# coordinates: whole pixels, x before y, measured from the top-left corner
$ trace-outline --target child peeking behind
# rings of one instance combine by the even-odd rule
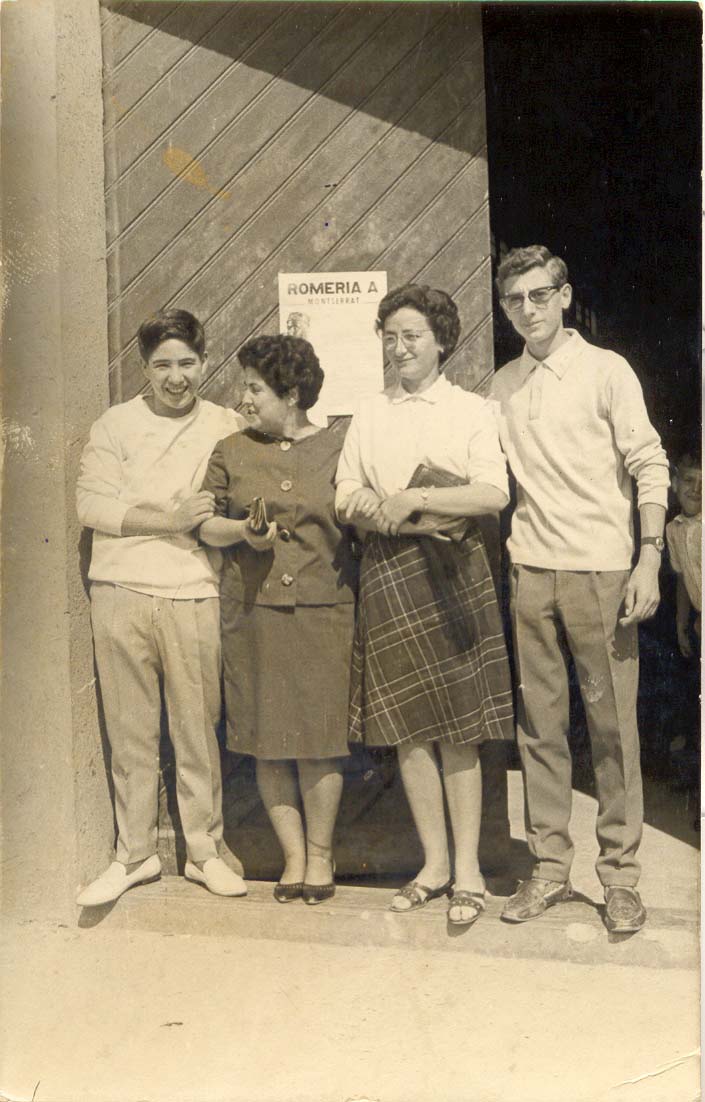
[[[700,451],[691,450],[682,455],[677,465],[672,483],[681,511],[665,528],[671,564],[677,576],[677,602],[676,615],[678,642],[681,653],[686,659],[694,655],[694,641],[691,634],[691,612],[694,611],[693,630],[699,641],[701,633],[701,554],[702,534],[701,501],[702,477]]]

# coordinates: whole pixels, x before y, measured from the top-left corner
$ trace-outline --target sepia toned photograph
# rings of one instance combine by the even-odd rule
[[[699,3],[376,0],[0,0],[0,184],[2,729],[0,752],[0,1102],[695,1102],[700,1096],[702,13]]]

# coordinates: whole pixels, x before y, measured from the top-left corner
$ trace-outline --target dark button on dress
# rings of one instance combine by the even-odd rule
[[[284,448],[282,442],[250,430],[230,436],[218,444],[211,458],[203,488],[215,494],[217,514],[235,519],[246,517],[252,497],[263,496],[269,518],[278,524],[280,537],[269,551],[258,553],[243,542],[226,549],[221,588],[221,614],[228,748],[266,760],[339,757],[348,754],[347,720],[354,612],[356,566],[352,555],[349,531],[338,523],[334,510],[334,479],[342,438],[333,430],[324,429]]]

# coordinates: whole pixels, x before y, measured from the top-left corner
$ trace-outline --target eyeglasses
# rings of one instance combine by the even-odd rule
[[[393,351],[396,347],[399,336],[407,350],[413,350],[421,339],[424,333],[432,332],[431,328],[413,331],[411,330],[405,330],[398,334],[388,333],[381,333],[381,338],[383,346],[386,351]]]
[[[532,304],[540,306],[546,306],[555,292],[561,289],[562,285],[551,285],[533,289],[528,291],[526,296],[520,294],[509,294],[500,296],[500,301],[503,307],[510,313],[520,310],[523,306],[526,297]]]

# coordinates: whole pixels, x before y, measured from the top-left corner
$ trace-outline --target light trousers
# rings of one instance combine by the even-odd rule
[[[636,886],[641,868],[636,858],[643,827],[643,799],[636,711],[638,680],[638,638],[636,624],[623,629],[619,624],[629,571],[589,572],[557,571],[514,565],[511,580],[511,608],[519,686],[517,737],[524,779],[527,844],[537,864],[533,875],[559,883],[568,880],[574,851],[569,832],[572,797],[572,761],[568,742],[569,722],[568,655],[574,661],[589,730],[598,801],[597,830],[600,852],[595,866],[602,885]]]
[[[91,610],[95,653],[108,736],[110,740],[118,833],[116,849],[117,859],[125,864],[145,859],[157,851],[160,719],[162,689],[176,764],[176,794],[188,855],[191,861],[202,862],[217,855],[223,832],[220,756],[216,733],[221,711],[219,599],[174,600],[146,595],[106,583],[92,583]]]

